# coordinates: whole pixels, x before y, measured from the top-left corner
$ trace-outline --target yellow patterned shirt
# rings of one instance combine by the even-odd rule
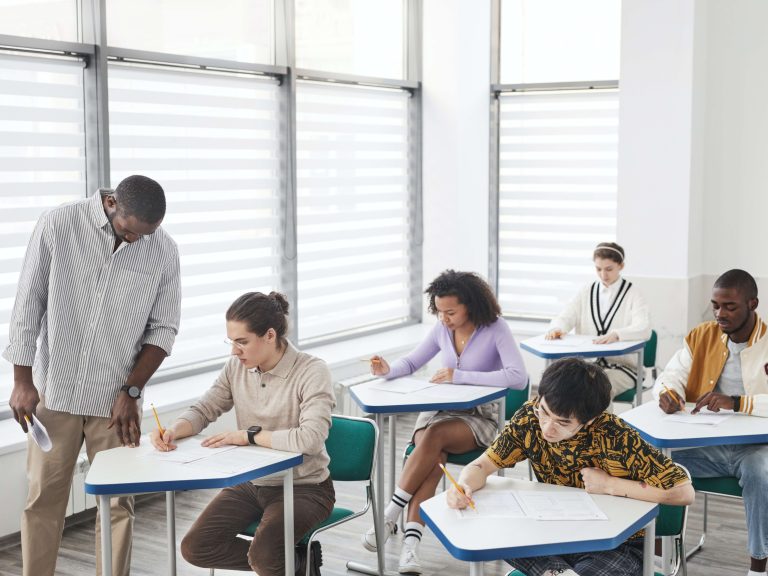
[[[684,471],[658,450],[643,440],[637,432],[614,414],[603,413],[569,439],[555,443],[548,442],[543,438],[539,422],[533,411],[535,399],[523,405],[512,418],[485,453],[498,467],[509,468],[522,461],[528,459],[538,480],[544,483],[583,488],[584,484],[579,471],[586,467],[597,467],[615,477],[644,482],[651,486],[666,489],[689,482],[688,478]],[[641,531],[632,537],[640,536]]]

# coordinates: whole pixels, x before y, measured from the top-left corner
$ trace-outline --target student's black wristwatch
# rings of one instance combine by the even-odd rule
[[[120,390],[127,393],[129,397],[133,399],[137,399],[141,398],[141,389],[136,386],[126,384],[122,386]]]
[[[256,444],[255,440],[255,436],[262,430],[261,426],[256,425],[248,428],[247,432],[247,436],[249,444],[254,445]]]

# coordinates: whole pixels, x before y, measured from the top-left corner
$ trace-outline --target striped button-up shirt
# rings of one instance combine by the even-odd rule
[[[25,256],[10,324],[10,342],[2,356],[15,365],[32,366],[35,386],[45,396],[46,408],[78,415],[109,417],[114,402],[132,369],[142,346],[148,344],[160,347],[169,354],[178,330],[181,302],[178,251],[176,244],[162,228],[130,244],[124,242],[114,251],[115,236],[103,208],[100,193],[90,198],[61,206],[44,214],[36,225]]]

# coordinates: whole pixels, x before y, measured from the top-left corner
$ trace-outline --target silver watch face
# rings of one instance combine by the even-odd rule
[[[136,399],[140,397],[141,391],[138,387],[134,386],[130,386],[127,391],[129,396],[132,398]]]

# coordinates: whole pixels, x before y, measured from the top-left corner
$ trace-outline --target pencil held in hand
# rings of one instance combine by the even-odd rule
[[[666,385],[662,384],[664,391],[663,393],[667,393],[670,397],[680,405],[681,411],[685,411],[685,404],[684,400],[680,398],[677,394],[670,390]]]
[[[165,433],[165,430],[161,424],[159,418],[158,414],[153,404],[151,404],[151,407],[155,417],[158,429],[160,433],[160,437],[161,441]]]
[[[438,464],[446,476],[450,481],[458,492],[468,500],[470,506],[473,510],[477,511],[476,507],[472,499],[468,497],[447,469],[442,463],[438,463]]]

